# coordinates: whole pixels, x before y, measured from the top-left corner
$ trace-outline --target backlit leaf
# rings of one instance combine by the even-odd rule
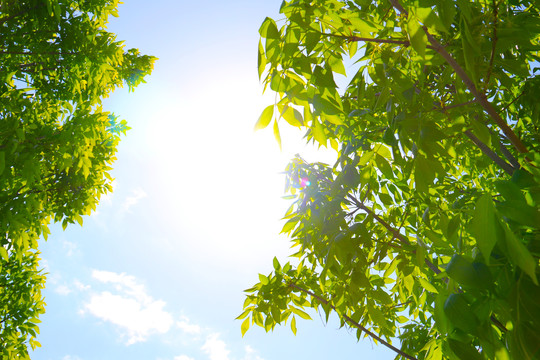
[[[274,109],[274,105],[270,105],[265,108],[259,118],[256,124],[255,125],[255,130],[263,129],[263,128],[267,127],[271,120],[272,120]]]
[[[484,194],[477,200],[471,225],[471,231],[474,236],[487,264],[489,265],[491,253],[497,241],[498,232],[500,232],[500,225],[497,219],[496,220],[495,210],[491,196],[488,194]]]
[[[427,44],[427,37],[424,31],[418,21],[414,16],[410,16],[407,22],[407,33],[410,42],[412,46],[421,57],[425,57],[425,51]]]

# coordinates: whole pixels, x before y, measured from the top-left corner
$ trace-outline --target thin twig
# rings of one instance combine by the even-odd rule
[[[393,234],[393,236],[401,242],[406,245],[411,245],[408,239],[390,225],[370,209],[364,205],[365,204],[352,196],[350,194],[347,198],[354,202],[356,206],[375,218],[375,219],[389,231]],[[439,274],[442,272],[438,268],[431,260],[426,257],[425,259],[425,263],[435,274]],[[416,249],[411,252],[416,253]]]
[[[384,340],[380,337],[363,326],[348,316],[344,314],[340,315],[348,322],[355,327],[366,333],[366,334],[370,336],[398,354],[410,360],[419,360],[392,345]],[[289,281],[288,286],[305,293],[316,299],[322,303],[331,307],[335,311],[339,313],[334,306],[327,300],[322,297],[317,295],[311,291],[303,288]]]
[[[347,40],[350,42],[358,42],[362,41],[366,42],[383,43],[401,44],[409,47],[410,43],[408,40],[400,40],[386,39],[368,38],[355,36],[345,35],[341,35],[329,33],[326,33],[320,32],[321,35],[339,38]]]

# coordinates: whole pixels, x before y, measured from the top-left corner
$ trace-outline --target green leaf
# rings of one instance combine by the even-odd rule
[[[416,188],[419,192],[428,194],[429,188],[433,182],[435,175],[433,167],[431,167],[426,159],[423,156],[419,155],[415,158],[415,171],[414,175]]]
[[[443,334],[447,333],[448,329],[448,320],[444,311],[444,305],[446,298],[446,294],[439,293],[435,298],[434,319],[439,332]]]
[[[465,343],[449,338],[447,341],[451,349],[457,357],[461,360],[484,360],[484,358],[476,349],[471,343]]]
[[[277,271],[281,270],[281,266],[276,256],[275,258],[274,256],[273,261],[273,266],[275,270],[276,271]]]
[[[258,75],[260,80],[266,66],[266,59],[265,55],[264,48],[261,41],[259,41],[258,54]]]
[[[472,263],[463,256],[458,254],[455,254],[447,266],[446,271],[449,276],[463,286],[472,287],[482,289],[486,289],[492,286],[493,279],[492,279],[490,271],[486,265],[478,262]]]
[[[250,314],[253,309],[253,307],[252,307],[245,309],[239,316],[234,319],[239,320],[243,319],[248,315]]]
[[[335,89],[337,86],[334,80],[332,72],[317,65],[314,70],[313,73],[313,80],[312,80],[315,85],[321,88],[326,88]]]
[[[263,128],[267,127],[271,120],[272,120],[274,109],[274,105],[270,105],[265,108],[259,118],[256,124],[255,125],[255,130],[263,129]]]
[[[425,279],[421,277],[418,277],[417,279],[420,283],[424,289],[432,293],[438,294],[438,290],[428,281]]]
[[[296,319],[293,315],[290,325],[291,329],[294,335],[296,335],[297,331],[296,323]]]
[[[4,152],[0,152],[0,176],[3,172],[5,167],[5,154]]]
[[[386,320],[383,314],[380,309],[368,303],[367,307],[368,313],[373,323],[381,327],[385,326],[386,324]]]
[[[312,319],[309,314],[308,314],[302,310],[293,306],[289,305],[289,309],[295,314],[306,320],[312,320]]]
[[[48,14],[52,17],[53,16],[54,16],[53,10],[51,4],[51,0],[45,0]]]
[[[297,110],[291,107],[287,106],[285,106],[285,108],[282,114],[281,114],[284,119],[291,125],[296,127],[300,127],[303,125],[303,121],[301,113]]]
[[[347,19],[351,22],[351,24],[354,28],[354,30],[358,31],[364,37],[369,37],[371,33],[377,31],[377,28],[371,23],[359,17],[351,17]]]
[[[282,145],[280,133],[277,120],[276,122],[275,120],[273,128],[273,133],[275,138],[279,145],[280,150],[282,149]]]
[[[407,24],[407,33],[410,42],[412,46],[421,57],[425,59],[425,51],[427,44],[427,36],[423,29],[415,17],[410,15]]]
[[[484,194],[477,200],[471,224],[471,234],[474,236],[487,264],[489,265],[491,253],[497,241],[498,233],[500,230],[500,225],[495,214],[495,210],[491,196],[488,194]]]
[[[491,146],[491,135],[489,130],[487,126],[479,121],[477,120],[470,121],[472,126],[474,135],[476,135],[482,142],[488,146]]]
[[[284,225],[281,231],[281,233],[288,233],[294,229],[298,223],[299,219],[295,217],[290,219],[284,224]]]
[[[476,333],[478,325],[478,321],[475,315],[467,301],[464,294],[451,294],[445,302],[444,306],[444,310],[445,314],[452,324],[458,328],[470,334]]]
[[[261,26],[259,30],[261,37],[269,39],[280,39],[280,34],[277,28],[276,24],[274,20],[268,17],[266,17]]]
[[[314,120],[313,118],[313,123],[312,130],[314,139],[321,145],[326,147],[327,145],[327,138],[324,129],[319,121],[315,118]]]
[[[308,54],[312,52],[317,44],[318,44],[321,38],[321,34],[317,32],[307,32],[305,41],[306,49],[306,50]]]
[[[248,330],[250,326],[251,321],[250,323],[251,318],[247,317],[242,323],[241,326],[241,330],[242,338]]]
[[[455,15],[456,11],[453,0],[438,0],[436,6],[438,10],[441,21],[446,30],[449,31],[454,20]]]
[[[8,261],[8,254],[6,249],[2,246],[0,246],[0,256],[6,261]]]
[[[343,75],[346,76],[346,71],[341,57],[331,56],[330,56],[328,60],[328,64],[329,64],[333,72],[335,72]]]
[[[54,1],[54,15],[55,15],[58,22],[62,21],[61,20],[61,10],[60,5],[58,1]]]
[[[258,276],[261,283],[261,284],[266,285],[268,285],[269,281],[268,277],[264,276],[266,275],[260,274]]]
[[[432,8],[416,8],[416,15],[421,22],[425,25],[431,30],[434,30],[438,32],[447,32],[446,28],[442,22]]]
[[[536,274],[536,268],[537,264],[535,260],[529,251],[525,246],[514,234],[507,224],[503,225],[504,230],[506,247],[511,261],[518,266],[527,274],[528,274],[536,285],[539,285],[538,280]]]

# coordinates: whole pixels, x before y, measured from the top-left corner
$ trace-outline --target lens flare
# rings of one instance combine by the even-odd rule
[[[300,187],[304,188],[305,187],[310,186],[311,184],[308,178],[301,178],[300,185]]]

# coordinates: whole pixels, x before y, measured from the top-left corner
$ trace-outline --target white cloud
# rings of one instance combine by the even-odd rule
[[[193,335],[197,335],[201,333],[201,328],[200,326],[195,324],[191,324],[189,318],[185,317],[187,316],[182,316],[180,321],[176,322],[177,327],[181,329],[185,333]]]
[[[118,326],[123,331],[123,335],[127,338],[126,344],[128,345],[147,340],[149,335],[156,333],[163,334],[169,331],[173,323],[173,316],[164,310],[165,302],[160,300],[155,300],[147,294],[143,285],[137,282],[135,277],[124,274],[120,274],[112,272],[94,270],[92,273],[93,278],[105,284],[112,284],[116,292],[104,291],[92,294],[89,301],[85,305],[85,310],[97,317]]]
[[[78,247],[76,243],[66,240],[64,240],[62,244],[63,247],[66,252],[66,256],[69,257],[73,256]]]
[[[219,338],[219,334],[214,333],[207,336],[206,340],[204,344],[201,348],[202,351],[207,354],[210,360],[229,360],[229,356],[228,356],[230,352],[227,348],[226,343]]]
[[[175,356],[173,360],[194,360],[194,359],[188,356],[184,355],[179,355],[181,356]]]
[[[146,192],[140,188],[135,188],[137,189],[132,190],[131,195],[126,197],[125,201],[122,205],[122,213],[129,212],[130,208],[137,204],[139,201],[147,196]]]
[[[80,357],[76,356],[67,355],[63,357],[62,360],[83,360]]]
[[[60,295],[65,296],[69,295],[72,291],[69,287],[63,284],[61,285],[60,285],[55,288],[55,292],[59,294]]]
[[[263,360],[251,346],[247,345],[246,347],[245,345],[245,355],[243,359],[244,360]]]
[[[78,280],[75,280],[74,282],[74,286],[80,291],[85,291],[90,290],[90,286],[84,284]]]

